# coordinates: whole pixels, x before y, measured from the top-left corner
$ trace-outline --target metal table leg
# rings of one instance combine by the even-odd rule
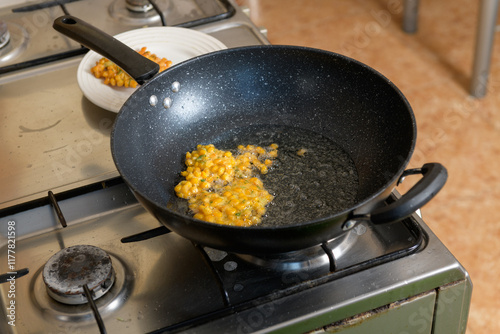
[[[481,0],[479,9],[477,30],[475,51],[470,89],[470,94],[474,97],[480,98],[486,96],[490,66],[498,9],[498,4],[499,0]],[[418,26],[418,10],[419,0],[404,0],[403,25],[403,30],[408,33],[416,33]]]
[[[407,33],[415,33],[418,28],[418,14],[419,0],[404,0],[404,4],[403,6],[404,10],[403,15],[403,30]]]
[[[479,9],[479,13],[477,33],[474,60],[472,76],[471,80],[470,93],[473,97],[482,97],[486,95],[493,44],[498,10],[498,0],[481,0]]]

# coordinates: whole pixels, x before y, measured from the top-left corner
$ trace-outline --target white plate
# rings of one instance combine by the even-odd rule
[[[159,57],[166,58],[172,62],[172,66],[176,64],[194,57],[211,52],[226,49],[225,45],[214,37],[198,31],[185,28],[173,27],[152,27],[128,31],[120,34],[113,36],[136,51],[145,46],[147,50],[155,54]],[[93,51],[89,51],[82,60],[79,66],[77,74],[77,78],[79,86],[86,98],[96,105],[107,110],[114,112],[118,112],[123,104],[135,90],[134,88],[116,87],[112,87],[104,84],[102,79],[97,79],[89,70],[103,57]]]

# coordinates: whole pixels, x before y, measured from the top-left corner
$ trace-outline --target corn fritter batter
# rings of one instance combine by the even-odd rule
[[[266,205],[275,198],[263,187],[263,182],[255,175],[268,173],[273,163],[273,159],[277,157],[278,144],[271,144],[267,149],[259,146],[251,145],[239,145],[236,157],[229,151],[220,150],[211,145],[198,145],[196,150],[186,153],[185,163],[187,167],[181,174],[185,179],[178,184],[174,189],[178,197],[188,200],[190,210],[194,213],[194,218],[223,225],[250,226],[260,223],[262,217],[266,211]]]

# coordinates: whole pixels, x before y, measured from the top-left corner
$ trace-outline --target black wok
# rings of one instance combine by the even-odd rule
[[[368,66],[342,55],[320,50],[293,46],[252,46],[221,51],[194,58],[172,67],[143,84],[125,103],[118,114],[111,136],[111,149],[117,169],[144,207],[169,229],[199,244],[234,252],[258,254],[296,250],[319,244],[342,234],[360,220],[368,220],[375,224],[395,222],[407,217],[430,200],[443,187],[447,177],[446,169],[438,163],[426,164],[418,169],[404,171],[414,150],[416,138],[416,125],[412,109],[404,96],[389,80]],[[297,222],[290,216],[290,224],[243,227],[226,226],[200,221],[171,205],[177,201],[173,189],[180,180],[179,173],[184,169],[183,156],[200,144],[216,143],[243,129],[265,128],[271,125],[287,129],[319,134],[342,148],[352,160],[357,174],[355,202],[347,208],[319,217]],[[156,72],[154,64],[136,57],[133,51],[125,56],[126,49],[116,50],[117,43],[74,17],[61,17],[53,23],[56,29],[115,61],[121,59],[119,65],[142,83]],[[424,176],[400,199],[388,205],[385,201],[403,175],[420,173]]]

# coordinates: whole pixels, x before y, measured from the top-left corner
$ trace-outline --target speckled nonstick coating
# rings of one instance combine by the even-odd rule
[[[138,89],[124,105],[118,115],[112,132],[111,145],[114,160],[120,173],[140,201],[160,222],[173,231],[200,244],[239,253],[255,253],[284,252],[319,244],[343,233],[342,224],[355,214],[368,213],[389,195],[410,159],[416,141],[416,124],[410,105],[398,89],[387,79],[371,68],[345,56],[316,49],[288,46],[256,46],[224,50],[192,59],[172,67]],[[359,202],[347,210],[290,226],[268,227],[232,227],[204,222],[168,209],[167,204],[174,194],[173,189],[184,167],[183,156],[201,143],[209,143],[217,136],[237,127],[270,124],[297,127],[319,133],[333,140],[348,152],[355,164],[359,177],[358,194]],[[164,107],[163,102],[166,97],[173,101],[169,108]],[[179,92],[174,92],[171,87],[175,81],[180,84]],[[150,103],[153,94],[159,102],[153,107]]]

